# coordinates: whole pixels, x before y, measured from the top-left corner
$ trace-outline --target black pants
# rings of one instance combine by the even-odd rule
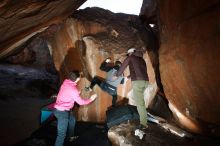
[[[112,106],[115,106],[116,105],[117,97],[117,88],[115,87],[110,85],[103,80],[99,78],[96,76],[92,79],[90,86],[91,89],[93,89],[93,87],[97,84],[102,90],[106,92],[112,96]]]

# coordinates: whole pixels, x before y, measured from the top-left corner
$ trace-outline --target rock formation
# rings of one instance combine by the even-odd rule
[[[220,109],[219,104],[220,103],[219,96],[220,79],[218,73],[220,70],[219,65],[220,43],[219,39],[220,27],[219,10],[220,4],[218,0],[211,1],[199,0],[192,0],[162,1],[144,0],[141,10],[140,17],[133,15],[120,14],[115,14],[109,11],[98,8],[88,8],[84,10],[75,10],[86,1],[74,0],[54,0],[38,1],[23,0],[22,2],[17,0],[4,0],[0,2],[0,57],[1,61],[19,65],[32,64],[36,66],[40,65],[47,66],[47,71],[51,71],[51,63],[39,62],[42,58],[33,49],[40,43],[44,44],[50,51],[46,54],[52,56],[54,65],[60,76],[62,81],[70,70],[77,69],[81,70],[85,76],[83,80],[80,84],[81,88],[89,84],[89,82],[94,75],[105,76],[105,74],[99,70],[99,65],[105,58],[110,56],[115,60],[123,60],[125,52],[131,47],[135,47],[139,49],[144,46],[148,49],[145,58],[148,68],[148,74],[150,78],[150,85],[145,94],[152,99],[158,90],[164,93],[168,101],[171,110],[180,126],[190,131],[197,133],[203,133],[219,136],[220,131],[219,127],[220,121],[219,113]],[[97,87],[95,90],[99,97],[95,103],[88,107],[81,107],[78,115],[80,120],[91,121],[104,121],[105,117],[105,112],[111,101],[111,97],[102,91]],[[119,101],[126,97],[130,89],[130,81],[124,85],[120,85],[119,90]],[[152,28],[148,25],[151,23],[156,25]],[[88,94],[82,90],[83,95]],[[150,101],[145,105],[148,106]],[[124,73],[127,75],[128,71]]]
[[[53,0],[55,1],[47,0],[43,1],[29,0],[23,0],[22,2],[18,0],[4,0],[0,2],[0,32],[1,36],[0,41],[0,58],[6,57],[16,50],[16,47],[20,46],[30,38],[36,34],[36,33],[41,32],[47,28],[50,24],[59,23],[68,16],[82,4],[86,0],[64,0],[66,1],[60,0]]]
[[[127,50],[132,47],[139,49],[145,45],[139,34],[143,30],[143,26],[137,16],[132,15],[120,14],[115,14],[109,11],[103,9],[97,8],[89,8],[77,11],[63,23],[60,30],[56,34],[55,38],[50,41],[50,45],[53,51],[53,56],[55,65],[60,74],[63,79],[68,72],[74,69],[82,70],[86,78],[81,83],[82,91],[85,86],[89,84],[89,80],[96,75],[104,78],[106,72],[100,71],[99,67],[101,63],[105,58],[110,57],[114,60],[113,61],[119,60],[123,61]],[[105,112],[107,108],[111,103],[111,96],[102,91],[99,87],[95,88],[95,92],[98,93],[98,100],[92,105],[88,107],[82,108],[82,112],[79,112],[80,117],[84,120],[105,121]],[[151,54],[146,53],[145,56],[148,68],[148,73],[150,77],[150,84],[148,90],[146,94],[152,98],[153,98],[157,91],[157,87],[154,70],[152,62],[156,62],[153,60],[151,60]],[[130,85],[130,80],[124,85],[120,85],[118,89],[119,101],[126,97],[127,97],[127,93],[131,90]],[[136,23],[135,28],[131,23]],[[128,71],[126,71],[125,75],[128,76]],[[84,95],[88,93],[82,92]]]
[[[219,89],[220,85],[219,70],[220,72],[220,61],[219,57],[220,51],[219,47],[220,45],[220,21],[219,17],[220,11],[220,5],[219,1],[211,1],[199,0],[187,1],[180,0],[176,1],[158,1],[159,14],[160,20],[160,38],[161,44],[159,52],[160,68],[161,81],[163,86],[164,92],[169,102],[169,106],[179,123],[185,128],[198,133],[204,133],[208,134],[219,135],[219,130],[220,119],[219,115],[220,107],[219,105],[220,101],[219,97],[220,95]]]

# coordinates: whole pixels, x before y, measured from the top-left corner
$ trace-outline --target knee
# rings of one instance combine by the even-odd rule
[[[62,129],[59,129],[57,133],[58,136],[65,137],[66,135],[66,131]]]
[[[145,107],[145,103],[143,102],[138,102],[137,104],[142,107]]]
[[[98,76],[96,76],[92,79],[95,80],[99,80]]]

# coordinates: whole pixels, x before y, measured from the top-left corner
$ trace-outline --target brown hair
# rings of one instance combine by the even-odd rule
[[[121,62],[117,60],[116,62],[115,60],[115,65],[120,67],[122,64]]]
[[[73,81],[77,81],[75,80],[80,77],[80,72],[77,70],[73,70],[75,71],[71,71],[69,74],[69,79]]]

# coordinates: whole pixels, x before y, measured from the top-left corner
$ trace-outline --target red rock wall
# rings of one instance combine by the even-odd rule
[[[54,61],[56,68],[59,72],[62,80],[67,77],[67,73],[74,69],[84,72],[85,77],[81,81],[79,85],[81,92],[82,97],[89,97],[92,93],[85,92],[84,87],[90,85],[90,79],[96,75],[105,78],[106,73],[99,69],[101,62],[106,58],[110,56],[113,61],[120,59],[122,62],[125,57],[120,56],[126,51],[122,50],[116,50],[122,53],[117,53],[102,46],[99,39],[98,39],[93,35],[103,32],[103,34],[108,33],[107,27],[109,26],[102,25],[99,23],[88,21],[80,21],[76,19],[68,18],[64,23],[59,30],[55,36],[53,40],[51,40],[49,44],[51,47],[53,54]],[[106,112],[107,108],[111,105],[112,97],[106,93],[101,90],[98,86],[95,86],[93,93],[97,93],[98,97],[96,101],[90,105],[86,106],[81,106],[78,111],[78,120],[89,121],[96,121],[101,122],[105,121]],[[148,72],[150,76],[151,89],[149,90],[148,97],[153,98],[156,92],[157,88],[154,71],[150,59],[149,61],[149,56],[145,53],[145,57],[148,67],[149,65]],[[131,88],[130,80],[124,85],[119,85],[118,90],[118,102],[123,102]],[[117,43],[124,43],[119,41],[119,42],[110,45],[117,45]],[[125,75],[127,76],[129,74],[127,69]],[[106,37],[104,41],[107,41]]]
[[[0,58],[6,57],[10,55],[10,53],[16,51],[17,47],[21,45],[37,33],[44,30],[50,25],[55,23],[59,23],[67,17],[83,3],[86,1],[84,0],[75,0],[77,1],[69,0],[57,0],[53,1],[49,0],[41,1],[25,0],[19,1],[21,0],[5,0],[0,2],[0,35],[1,33],[0,42]]]
[[[220,20],[220,4],[219,0],[208,1],[202,0],[177,0],[173,1],[169,0],[163,1],[158,0],[158,4],[160,19],[160,24],[161,46],[159,51],[160,69],[161,80],[164,88],[165,95],[169,101],[170,107],[180,124],[190,130],[196,132],[205,132],[202,130],[211,130],[213,135],[216,131],[213,125],[220,125],[220,118],[219,114],[220,110],[220,79],[219,75],[220,67]]]
[[[100,76],[104,77],[105,74],[99,70],[99,66],[103,59],[110,54],[106,54],[100,56],[100,53],[98,53],[97,44],[95,44],[89,39],[84,39],[86,43],[81,39],[83,39],[82,32],[93,33],[97,32],[97,29],[103,29],[96,26],[94,27],[91,25],[87,24],[87,27],[83,27],[84,24],[79,22],[71,20],[73,19],[68,19],[63,25],[62,27],[55,37],[55,39],[51,42],[51,46],[53,49],[53,56],[55,65],[61,76],[61,81],[66,78],[68,73],[72,70],[78,70],[82,71],[85,69],[93,76],[97,74]],[[87,106],[81,106],[78,112],[78,120],[89,121],[104,121],[105,112],[106,108],[110,105],[111,101],[111,96],[103,92],[98,93],[99,98],[93,103]],[[83,88],[91,83],[86,78],[82,78],[82,79],[79,85],[81,92],[82,97],[86,98],[92,95],[87,92]],[[80,51],[85,51],[89,55],[81,56],[82,52]],[[101,90],[94,88],[99,92]],[[82,45],[82,41],[85,43]],[[87,28],[88,30],[84,30]],[[84,46],[87,45],[88,47]]]

